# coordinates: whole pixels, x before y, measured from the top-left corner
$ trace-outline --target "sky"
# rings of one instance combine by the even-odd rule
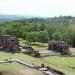
[[[75,16],[75,0],[0,0],[0,14],[15,15],[26,15],[35,16],[48,17],[61,16],[59,15],[67,16],[68,15]]]

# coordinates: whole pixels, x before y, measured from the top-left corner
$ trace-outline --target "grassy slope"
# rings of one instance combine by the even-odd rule
[[[54,56],[48,56],[50,57],[46,57],[41,60],[45,62],[48,64],[48,65],[53,67],[67,74],[68,75],[75,75],[75,57],[68,57]]]
[[[52,56],[46,57],[39,59],[32,57],[21,53],[9,54],[11,53],[0,52],[0,60],[6,59],[11,57],[12,58],[18,58],[24,61],[28,61],[33,63],[34,64],[41,65],[39,64],[43,63],[50,66],[55,68],[61,71],[62,71],[68,75],[75,75],[75,69],[72,68],[75,67],[75,57],[68,57],[56,56]],[[2,64],[4,65],[0,64],[0,69],[17,69],[23,67],[21,65],[13,63],[14,64],[9,65],[11,64],[7,65],[9,64]]]
[[[45,57],[40,59],[42,61],[39,61],[33,58],[29,58],[29,57],[25,59],[29,59],[29,61],[31,61],[36,64],[43,63],[44,63],[59,70],[67,74],[68,75],[75,75],[75,57],[71,57],[59,56],[47,56],[49,57]],[[47,48],[47,44],[43,44],[46,46],[42,47],[40,43],[38,43],[37,43],[34,45],[30,44],[30,46],[31,46],[36,50],[43,50]],[[21,39],[21,44],[29,45],[28,44],[25,40],[23,40]],[[70,52],[71,51],[75,53],[75,48],[70,48]],[[38,45],[38,44],[39,44],[39,48]]]
[[[40,65],[40,64],[44,63],[45,65],[49,65],[51,67],[57,68],[56,69],[61,71],[67,74],[68,75],[75,75],[75,68],[74,70],[75,64],[75,57],[70,57],[56,56],[52,56],[46,57],[39,59],[32,57],[21,53],[9,54],[11,53],[0,52],[0,60],[10,58],[10,57],[13,58],[18,58],[24,61],[28,61],[33,63],[34,64]],[[16,69],[22,68],[24,67],[18,64],[12,63],[14,64],[0,64],[0,69],[7,69],[5,70],[10,69],[11,71],[11,69],[15,70]],[[35,73],[35,75],[36,75],[36,74]]]
[[[20,58],[18,59],[29,61],[33,61],[35,58],[34,59],[31,57],[27,55],[21,54],[23,53],[19,53],[11,54],[13,53],[0,52],[0,60],[2,60],[11,58],[15,59],[13,58]],[[9,64],[5,63],[7,64],[0,64],[0,71],[9,71],[22,70],[27,70],[28,69],[27,66],[24,66],[17,63],[13,63]],[[33,73],[32,75],[44,75],[42,72],[34,70],[33,71],[32,69]],[[38,62],[38,61],[37,60],[37,62]],[[35,61],[35,63],[36,63],[36,62]]]
[[[70,57],[56,56],[50,56],[39,59],[31,57],[27,55],[21,54],[16,54],[15,56],[20,59],[23,60],[31,62],[34,64],[40,65],[40,64],[44,63],[44,64],[54,68],[63,72],[67,74],[68,75],[75,75],[75,57]]]
[[[47,49],[48,45],[49,44],[45,43],[42,45],[42,43],[37,42],[33,43],[29,43],[29,42],[20,38],[19,37],[20,43],[20,44],[25,46],[29,46],[33,47],[36,51],[45,50]]]
[[[0,60],[10,58],[10,57],[13,58],[18,58],[24,61],[28,61],[33,63],[34,64],[40,65],[40,64],[44,63],[45,65],[49,65],[50,67],[54,67],[54,68],[63,72],[67,74],[68,75],[75,75],[75,57],[71,57],[59,56],[50,56],[38,59],[39,58],[36,58],[29,56],[25,54],[19,53],[12,54],[3,52],[0,52]],[[10,68],[14,69],[16,66],[16,69],[20,67],[21,67],[21,65],[16,64],[10,65],[6,65],[8,66],[0,64],[0,69],[5,69],[9,68],[10,70]],[[36,44],[35,46],[34,44],[35,50],[40,50],[43,48],[43,49],[47,48],[47,43],[46,46],[42,47],[41,49],[41,46],[37,47],[36,48]],[[75,50],[74,48],[73,48],[70,49],[73,51]],[[37,74],[38,75],[40,74],[36,73],[35,75]],[[27,45],[27,44],[28,43],[24,44]],[[38,48],[39,49],[37,49],[37,48]],[[42,75],[42,74],[41,73],[41,75]],[[19,67],[18,67],[18,66],[19,66]]]

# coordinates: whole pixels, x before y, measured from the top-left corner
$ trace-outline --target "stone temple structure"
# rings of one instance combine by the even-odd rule
[[[69,44],[68,44],[64,41],[49,41],[48,44],[48,50],[57,51],[55,52],[60,52],[62,54],[70,54],[69,48]]]
[[[19,42],[17,37],[12,35],[0,34],[0,50],[2,50],[14,52],[20,51],[19,46]]]

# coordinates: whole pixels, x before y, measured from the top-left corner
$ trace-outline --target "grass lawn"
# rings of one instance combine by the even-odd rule
[[[26,56],[27,57],[26,59],[23,55],[24,58],[22,59],[27,60],[33,62],[34,64],[38,64],[43,63],[50,66],[50,67],[54,67],[54,68],[63,72],[68,75],[75,75],[75,57],[71,57],[59,56],[50,56],[42,58],[41,57],[39,61],[38,59],[32,57]],[[41,44],[42,43],[36,43],[35,45],[31,44],[29,45],[31,46],[36,50],[46,50],[44,49],[48,48],[48,46],[46,42],[43,47]],[[29,46],[26,40],[21,39],[21,44],[28,45]],[[74,55],[75,53],[75,48],[70,48],[70,50]],[[20,56],[20,58],[21,58],[21,57]]]
[[[32,43],[34,42],[29,43],[29,42],[20,38],[19,37],[20,43],[20,44],[26,46],[30,46],[36,50],[36,51],[45,50],[48,48],[48,44],[46,43],[43,44],[38,42]]]
[[[35,58],[21,53],[9,54],[11,53],[0,52],[0,60],[10,58],[10,57],[13,58],[18,58],[24,61],[32,62],[32,63],[36,65],[40,65],[40,64],[44,63],[44,64],[54,68],[63,72],[67,74],[68,75],[75,75],[75,57],[71,57],[57,56],[50,56],[42,58]],[[24,67],[18,64],[14,63],[12,64],[8,65],[10,64],[0,64],[0,69],[15,69],[13,70],[17,69],[22,68]],[[36,75],[36,74],[35,73],[35,75]],[[41,75],[42,75],[42,74],[41,73]]]
[[[8,63],[0,64],[0,71],[13,71],[22,70],[20,71],[24,70],[22,71],[29,73],[25,75],[45,75],[41,72],[33,69],[32,69],[26,66],[24,66],[20,64],[14,62],[10,64],[11,63]],[[19,58],[21,60],[31,62],[29,61],[33,62],[35,60],[37,61],[33,63],[36,64],[36,62],[37,62],[41,61],[34,58],[24,54],[20,53],[15,53],[15,54],[4,52],[0,52],[0,60],[2,60],[11,58],[15,59],[13,58]],[[40,64],[40,63],[39,62],[39,64]],[[32,74],[30,74],[30,73],[31,73]]]
[[[21,65],[21,64],[16,63],[12,63],[10,64],[0,64],[0,73],[2,71],[6,71],[13,72],[11,71],[16,72],[23,72],[24,74],[25,75],[45,75],[43,73],[34,69],[30,68],[26,66]]]
[[[13,71],[21,69],[23,69],[23,66],[17,63],[10,63],[12,64],[8,63],[3,63],[5,64],[0,64],[0,71],[12,71],[13,69]]]
[[[34,64],[40,65],[40,64],[44,63],[44,64],[54,68],[58,70],[63,72],[68,75],[75,75],[75,57],[71,57],[57,56],[50,56],[38,59],[39,58],[35,58],[27,55],[21,54],[15,54],[15,56],[22,60],[28,61],[33,63]],[[22,56],[22,57],[21,58],[21,56]]]
[[[40,65],[40,64],[44,63],[44,64],[54,68],[65,73],[67,75],[75,75],[75,57],[70,57],[66,56],[68,57],[62,56],[50,56],[42,58],[35,58],[25,54],[19,53],[17,53],[13,54],[4,52],[0,52],[0,60],[6,59],[9,58],[17,58],[21,60],[30,62],[36,65]],[[21,65],[16,63],[11,64],[10,65],[8,64],[0,64],[0,70],[4,70],[2,69],[6,70],[4,69],[9,70],[7,69],[11,70],[12,69],[13,70],[23,68],[25,67]],[[43,44],[46,46],[42,46],[40,43],[36,43],[35,45],[30,44],[30,46],[34,47],[36,51],[37,50],[42,50],[47,48],[47,44]],[[24,45],[28,45],[29,46],[27,43],[27,41],[23,40],[22,39],[20,43]],[[35,73],[33,74],[35,75],[44,75],[41,73],[37,72]],[[75,51],[75,48],[70,48],[70,51]]]
[[[24,46],[30,46],[34,48],[34,49],[38,51],[43,50],[49,49],[48,48],[48,43],[44,43],[42,46],[42,43],[38,42],[33,43],[29,43],[29,42],[23,39],[19,38],[20,42],[19,43]],[[70,51],[75,53],[75,48],[70,48]]]
[[[65,73],[68,75],[75,75],[75,57],[71,57],[57,56],[48,56],[50,57],[45,57],[41,59],[41,60],[50,66],[55,68],[56,69]]]

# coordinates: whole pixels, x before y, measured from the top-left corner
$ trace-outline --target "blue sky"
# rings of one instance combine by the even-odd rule
[[[16,15],[28,15],[35,16],[50,17],[57,16],[64,15],[62,16],[67,15],[75,16],[75,0],[0,0],[0,14]]]

